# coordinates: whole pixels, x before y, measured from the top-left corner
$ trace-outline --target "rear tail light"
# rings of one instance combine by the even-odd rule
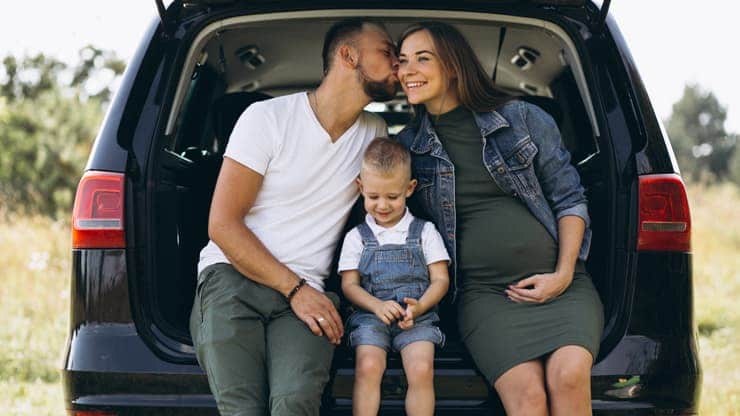
[[[72,231],[73,248],[125,248],[125,242],[123,218],[124,218],[124,175],[120,173],[89,171],[84,174],[78,186],[73,210]]]
[[[663,251],[690,252],[691,221],[685,186],[680,176],[673,174],[640,175],[639,182],[639,225],[637,250],[642,251]]]

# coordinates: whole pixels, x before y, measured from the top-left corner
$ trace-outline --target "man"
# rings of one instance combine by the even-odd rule
[[[397,59],[391,39],[382,25],[359,18],[336,23],[326,35],[323,51],[324,76],[319,87],[313,92],[293,94],[253,104],[243,113],[232,132],[214,194],[209,221],[210,242],[201,253],[198,283],[190,325],[198,360],[206,372],[221,415],[318,415],[321,394],[328,379],[333,347],[340,343],[344,330],[337,308],[337,295],[323,293],[323,280],[329,275],[330,263],[341,231],[358,194],[354,180],[359,172],[362,153],[372,138],[386,134],[386,124],[378,117],[362,110],[370,101],[385,101],[395,96]]]

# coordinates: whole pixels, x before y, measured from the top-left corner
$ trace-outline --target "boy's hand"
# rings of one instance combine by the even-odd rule
[[[404,330],[409,329],[414,326],[414,318],[419,315],[419,309],[418,300],[411,298],[404,298],[404,302],[405,302],[407,306],[405,311],[403,320],[398,323],[399,327]]]
[[[405,315],[405,311],[397,302],[390,300],[387,301],[381,301],[378,305],[373,312],[383,322],[388,325]]]

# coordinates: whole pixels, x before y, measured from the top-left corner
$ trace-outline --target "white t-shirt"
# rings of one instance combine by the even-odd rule
[[[374,137],[387,135],[387,126],[380,117],[364,111],[356,121],[335,143],[320,124],[310,106],[307,94],[303,92],[254,103],[240,116],[231,134],[225,153],[228,157],[264,176],[263,183],[253,206],[244,219],[246,225],[276,258],[318,290],[323,291],[323,280],[328,277],[335,248],[350,211],[359,194],[355,180],[359,173],[363,152]],[[212,240],[200,252],[199,273],[212,263],[230,263],[221,250]]]
[[[405,213],[401,220],[392,227],[387,228],[377,225],[372,215],[367,214],[365,220],[380,245],[389,244],[405,244],[409,229],[414,217],[407,208]],[[451,261],[441,236],[432,222],[426,222],[422,230],[421,238],[423,251],[427,265],[441,261]],[[358,269],[363,248],[362,238],[357,227],[354,227],[345,237],[340,256],[338,267],[339,272]]]

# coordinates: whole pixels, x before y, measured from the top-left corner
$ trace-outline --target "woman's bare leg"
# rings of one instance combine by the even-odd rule
[[[559,348],[547,358],[545,372],[546,372],[547,388],[552,416],[566,415],[571,416],[592,415],[591,400],[591,370],[593,362],[593,358],[589,351],[580,346],[571,345]]]
[[[494,387],[501,399],[508,416],[528,415],[535,416],[548,416],[547,398],[545,388],[545,378],[543,364],[539,359],[522,363],[508,370],[494,382]]]

